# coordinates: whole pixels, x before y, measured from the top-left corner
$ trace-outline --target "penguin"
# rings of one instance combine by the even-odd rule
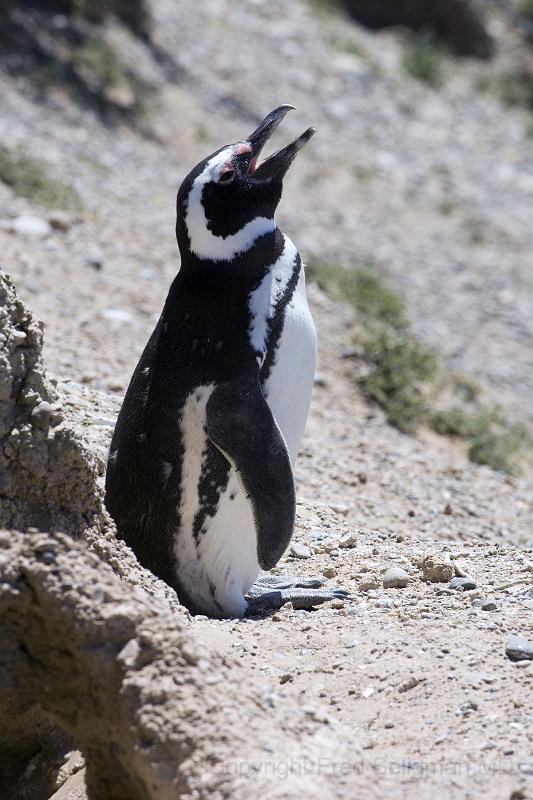
[[[292,600],[299,607],[308,607],[344,594],[342,590],[324,591],[319,580],[285,578],[268,574],[287,549],[293,532],[295,516],[294,464],[308,413],[315,370],[316,332],[306,299],[304,267],[296,246],[276,225],[275,213],[282,194],[284,176],[295,157],[316,131],[312,128],[268,158],[260,160],[261,149],[292,106],[282,105],[270,113],[247,139],[223,147],[200,162],[183,181],[177,193],[176,235],[181,261],[159,319],[131,379],[115,427],[107,463],[105,503],[119,534],[143,565],[174,588],[182,604],[192,612],[217,617],[239,617]]]

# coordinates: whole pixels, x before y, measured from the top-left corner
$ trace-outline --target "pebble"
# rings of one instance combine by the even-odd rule
[[[133,322],[133,315],[128,311],[124,309],[114,308],[104,308],[101,313],[104,318],[110,321],[120,323],[129,323]]]
[[[409,576],[406,571],[401,568],[389,568],[383,576],[383,588],[405,588],[409,582]]]
[[[374,606],[377,608],[384,608],[389,609],[395,607],[395,602],[393,599],[385,598],[380,598],[375,601]]]
[[[326,567],[326,568],[322,570],[322,574],[326,577],[328,578],[332,578],[336,576],[337,572],[335,568],[333,567]]]
[[[355,534],[349,533],[343,536],[342,536],[339,542],[339,547],[344,549],[348,549],[353,548],[357,545],[357,539]]]
[[[48,222],[51,228],[64,232],[68,232],[75,222],[74,216],[65,211],[57,209],[52,212],[48,215]]]
[[[309,547],[303,544],[299,543],[294,543],[291,547],[290,552],[293,557],[300,559],[307,559],[312,557],[312,553]]]
[[[29,215],[21,215],[17,217],[11,222],[10,227],[12,231],[20,235],[38,238],[43,238],[50,234],[52,229],[48,222],[40,217],[27,214]]]
[[[455,577],[450,581],[449,586],[450,589],[461,589],[465,591],[475,590],[477,588],[477,584],[475,582],[469,575],[465,577]]]
[[[33,409],[30,416],[31,425],[41,430],[46,431],[49,427],[52,410],[51,404],[45,401],[42,401]]]
[[[454,567],[450,560],[440,555],[435,555],[431,554],[424,557],[420,565],[422,573],[423,580],[433,583],[446,583],[453,579],[454,571]]]
[[[513,635],[508,638],[506,644],[505,653],[510,660],[514,661],[533,660],[533,643],[521,636]]]
[[[418,678],[413,676],[404,682],[398,687],[398,693],[404,693],[416,687],[422,680]]]
[[[482,610],[487,611],[493,611],[498,609],[496,602],[492,599],[486,599],[482,604],[481,606]]]

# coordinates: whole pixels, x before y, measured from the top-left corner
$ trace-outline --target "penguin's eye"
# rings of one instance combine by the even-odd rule
[[[221,172],[219,176],[218,182],[224,184],[228,184],[232,182],[235,177],[236,173],[236,168],[227,166]]]

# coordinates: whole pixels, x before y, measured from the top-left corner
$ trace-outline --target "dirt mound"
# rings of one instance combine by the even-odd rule
[[[42,325],[17,296],[14,285],[5,273],[0,272],[0,526],[23,530],[30,526],[51,530],[56,529],[75,533],[93,524],[101,511],[101,499],[97,484],[98,463],[75,433],[56,392],[46,377],[41,354],[43,342]]]
[[[107,564],[65,535],[0,533],[0,551],[3,563],[0,615],[3,621],[0,660],[0,704],[8,702],[16,692],[18,708],[31,708],[37,703],[47,716],[35,731],[34,750],[44,727],[49,751],[46,758],[30,759],[32,742],[26,730],[22,760],[13,745],[13,726],[8,719],[2,723],[0,784],[8,789],[8,798],[44,797],[61,783],[61,775],[50,768],[69,740],[46,729],[48,718],[58,722],[85,754],[88,797],[100,800],[168,800],[257,796],[263,798],[336,797],[342,778],[333,778],[319,788],[306,773],[292,775],[274,790],[264,764],[323,757],[340,758],[337,737],[317,735],[300,744],[291,703],[273,710],[264,690],[233,660],[205,647],[188,629],[185,621],[141,591],[127,592]],[[283,737],[276,736],[276,728],[283,728]]]

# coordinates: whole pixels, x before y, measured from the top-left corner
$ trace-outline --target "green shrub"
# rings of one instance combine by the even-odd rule
[[[428,413],[428,398],[427,385],[434,379],[436,372],[436,360],[432,351],[418,341],[406,330],[400,330],[388,325],[378,325],[365,336],[362,341],[364,355],[370,366],[370,371],[357,379],[364,394],[370,399],[374,400],[385,410],[389,422],[403,432],[412,433],[425,421]]]
[[[81,204],[79,197],[74,189],[66,183],[51,178],[43,164],[31,158],[23,150],[10,150],[4,146],[0,146],[0,179],[20,196],[34,201],[48,207],[79,208]]]
[[[529,440],[527,429],[520,423],[511,424],[506,421],[498,408],[476,407],[470,411],[457,405],[431,413],[429,424],[439,434],[461,437],[467,442],[470,461],[486,465],[496,470],[512,473],[516,471],[516,457]]]
[[[376,402],[384,409],[391,424],[406,432],[413,432],[425,418],[428,412],[426,385],[432,381],[436,372],[436,362],[434,352],[416,340],[410,332],[403,298],[388,288],[383,278],[373,267],[357,266],[347,269],[337,265],[332,267],[321,265],[310,268],[310,275],[324,290],[334,292],[336,296],[349,302],[357,312],[359,333],[357,339],[369,368],[357,381],[366,397]]]
[[[389,288],[376,269],[366,266],[343,267],[339,265],[314,264],[307,268],[309,279],[315,281],[322,289],[352,305],[356,312],[355,340],[365,365],[355,379],[364,395],[384,408],[389,423],[406,433],[412,433],[424,423],[441,435],[459,437],[467,443],[469,457],[472,461],[511,473],[516,471],[516,456],[529,438],[524,426],[507,422],[498,409],[487,408],[478,402],[480,388],[473,379],[460,373],[449,373],[439,367],[434,351],[417,340],[411,332],[403,298]],[[458,399],[455,403],[435,410],[434,403],[445,390]]]

